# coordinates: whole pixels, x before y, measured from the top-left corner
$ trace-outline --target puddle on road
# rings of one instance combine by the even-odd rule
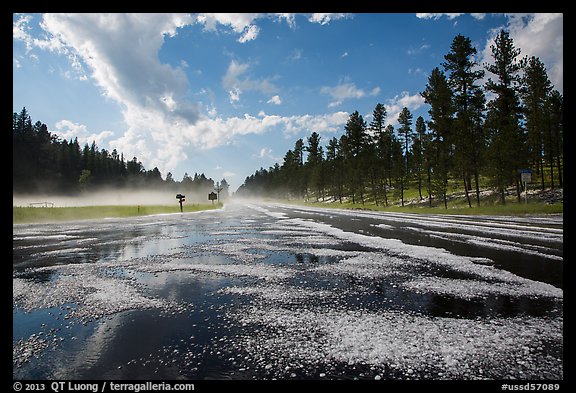
[[[103,242],[89,245],[98,258],[87,263],[79,251],[79,264],[54,253],[49,260],[27,259],[37,248],[20,248],[14,261],[13,354],[13,374],[15,379],[458,379],[562,379],[563,291],[547,284],[524,279],[477,260],[453,255],[441,250],[418,248],[391,241],[388,251],[374,238],[346,233],[307,222],[280,219],[272,224],[259,224],[260,216],[249,220],[236,220],[229,226],[203,219],[192,232],[174,226],[164,230],[155,238],[153,226],[140,227],[136,244],[121,239],[111,243],[111,233],[104,231]],[[321,231],[309,237],[307,224]],[[89,231],[83,234],[77,227],[74,235],[96,237]]]

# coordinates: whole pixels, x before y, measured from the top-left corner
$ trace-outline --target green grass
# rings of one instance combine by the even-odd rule
[[[403,207],[394,205],[386,207],[373,204],[367,204],[363,205],[358,203],[354,204],[350,203],[324,203],[308,202],[303,204],[309,206],[348,209],[357,209],[379,211],[405,213],[434,214],[476,215],[491,215],[506,216],[553,214],[563,213],[563,204],[526,203],[508,203],[505,205],[487,205],[478,207],[474,205],[470,208],[467,204],[454,204],[446,209],[443,207],[429,207],[412,205]]]
[[[472,207],[468,206],[466,199],[457,187],[450,187],[460,196],[449,195],[448,207],[446,210],[441,200],[434,198],[433,207],[428,207],[426,198],[419,204],[410,204],[406,203],[404,207],[400,206],[400,200],[389,195],[389,206],[376,206],[373,198],[369,195],[365,195],[365,204],[346,202],[321,202],[297,200],[281,201],[285,203],[309,206],[344,209],[355,209],[379,211],[411,213],[436,214],[477,215],[488,215],[509,216],[555,214],[563,213],[563,203],[547,204],[541,201],[528,199],[528,203],[518,201],[515,194],[507,195],[506,204],[502,206],[499,194],[493,194],[481,198],[481,206],[476,206],[476,196],[474,192],[470,193]],[[405,193],[405,203],[412,199],[418,199],[418,189],[408,188]],[[427,195],[423,190],[423,196]]]
[[[92,206],[70,207],[13,207],[13,224],[22,223],[67,221],[91,219],[97,219],[109,217],[125,217],[142,216],[154,214],[169,213],[180,213],[179,205],[172,206],[152,205],[131,206],[123,205],[113,205],[111,206]],[[191,212],[216,209],[222,207],[222,204],[194,204],[183,206],[183,212]]]

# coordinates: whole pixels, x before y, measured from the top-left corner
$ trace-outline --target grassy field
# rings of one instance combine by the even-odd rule
[[[482,205],[478,207],[474,205],[470,208],[467,204],[454,204],[446,209],[443,207],[430,207],[411,205],[402,207],[394,205],[386,207],[373,204],[368,204],[337,203],[303,202],[302,204],[309,206],[333,208],[370,210],[379,211],[409,213],[432,214],[480,215],[497,215],[501,216],[510,215],[514,216],[519,215],[529,215],[554,214],[563,213],[563,204],[559,203],[549,204],[535,202],[523,203],[508,203],[505,205]]]
[[[428,207],[426,199],[420,201],[417,189],[407,189],[405,196],[405,207],[400,206],[400,201],[392,198],[389,201],[389,206],[377,205],[371,197],[367,196],[364,204],[358,203],[353,203],[349,200],[342,203],[336,202],[326,202],[297,200],[281,201],[285,203],[318,207],[367,210],[412,213],[440,214],[475,215],[494,215],[505,216],[553,214],[563,213],[563,202],[547,203],[541,196],[530,195],[527,202],[523,199],[519,203],[515,194],[511,191],[507,197],[505,205],[501,204],[499,195],[493,193],[481,197],[481,206],[476,206],[475,194],[471,194],[472,206],[470,208],[463,193],[454,187],[453,192],[449,194],[448,209],[444,208],[443,203],[438,200],[434,200],[433,207]]]
[[[143,205],[139,206],[121,205],[116,205],[112,206],[91,206],[69,207],[13,207],[13,224],[22,223],[67,221],[89,219],[96,219],[110,217],[127,217],[166,213],[179,213],[180,209],[178,205]],[[183,206],[183,212],[193,212],[221,208],[223,204],[193,204]]]

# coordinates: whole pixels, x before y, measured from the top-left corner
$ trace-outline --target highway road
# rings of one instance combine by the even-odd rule
[[[435,379],[520,379],[553,380],[563,379],[563,216],[557,215],[530,217],[483,217],[351,211],[259,203],[229,203],[222,210],[46,224],[13,225],[13,375],[15,379],[287,379]]]

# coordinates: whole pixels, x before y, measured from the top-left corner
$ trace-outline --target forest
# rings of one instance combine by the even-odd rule
[[[229,185],[225,179],[215,183],[213,179],[207,178],[204,174],[184,175],[181,181],[175,180],[170,172],[163,178],[158,168],[146,170],[137,157],[125,161],[124,155],[115,149],[110,152],[105,149],[99,149],[94,142],[80,146],[77,138],[69,140],[62,139],[50,132],[45,124],[39,121],[33,123],[30,115],[24,106],[20,113],[13,113],[13,194],[49,193],[56,195],[76,195],[85,192],[114,188],[120,190],[164,190],[172,192],[180,192],[204,196],[218,188],[220,200],[227,199],[229,191]]]
[[[497,193],[500,203],[505,204],[507,195],[512,192],[520,201],[523,185],[520,172],[530,170],[533,183],[542,188],[563,188],[563,97],[550,82],[545,65],[538,57],[520,57],[521,50],[516,47],[507,30],[501,30],[491,47],[493,62],[480,65],[475,60],[477,53],[470,39],[459,34],[454,38],[442,64],[431,71],[425,89],[420,93],[429,107],[427,121],[421,115],[416,120],[405,106],[397,119],[397,129],[387,122],[387,108],[381,103],[376,104],[369,125],[358,111],[351,113],[340,138],[333,137],[322,147],[320,134],[313,132],[306,140],[298,139],[284,157],[282,164],[277,163],[268,169],[261,168],[246,179],[236,193],[241,196],[315,200],[360,203],[374,203],[381,206],[397,203],[404,206],[406,189],[417,189],[419,197],[430,205],[442,205],[447,209],[447,194],[457,186],[464,192],[469,206],[480,205],[482,189],[487,187]]]

